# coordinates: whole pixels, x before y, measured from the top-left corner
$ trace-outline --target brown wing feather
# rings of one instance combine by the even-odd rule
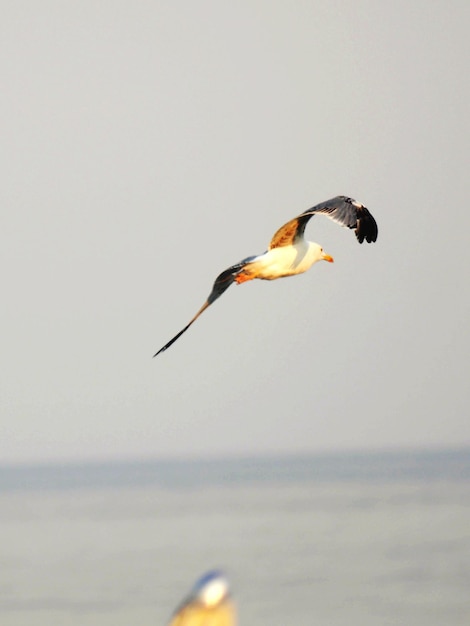
[[[269,249],[287,246],[294,244],[296,240],[297,240],[303,236],[306,226],[312,215],[304,213],[291,220],[281,227],[275,234],[270,242]]]
[[[291,245],[294,241],[297,235],[299,227],[299,218],[294,218],[285,224],[280,228],[276,232],[273,237],[269,245],[269,249]]]

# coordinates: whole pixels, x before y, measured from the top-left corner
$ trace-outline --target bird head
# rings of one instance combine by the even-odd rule
[[[331,263],[334,262],[333,257],[325,253],[323,249],[319,244],[311,242],[310,245],[311,254],[313,254],[314,263],[315,262],[323,260]]]

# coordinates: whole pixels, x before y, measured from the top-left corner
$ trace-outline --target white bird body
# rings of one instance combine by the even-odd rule
[[[354,229],[359,243],[365,241],[369,243],[377,241],[378,229],[375,220],[366,207],[353,199],[345,196],[338,196],[310,208],[288,222],[276,231],[265,253],[249,257],[230,267],[217,277],[208,298],[201,308],[185,327],[159,350],[154,356],[156,356],[170,347],[193,323],[202,313],[234,283],[240,284],[253,279],[273,280],[306,272],[312,265],[321,260],[333,262],[333,258],[324,252],[319,244],[304,240],[304,231],[308,222],[314,215],[322,214],[344,227]]]
[[[315,263],[321,260],[333,261],[332,257],[323,253],[323,249],[318,244],[301,239],[292,245],[280,247],[272,248],[267,251],[263,254],[256,257],[246,265],[243,274],[249,276],[253,275],[260,279],[269,280],[300,274],[306,272]],[[238,282],[244,282],[244,280],[240,280],[234,279]]]

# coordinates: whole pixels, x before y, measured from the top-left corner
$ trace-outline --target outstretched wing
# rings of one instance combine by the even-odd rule
[[[359,243],[361,243],[365,240],[369,243],[376,241],[378,233],[377,223],[371,214],[365,206],[353,199],[345,196],[338,196],[313,207],[287,223],[276,232],[271,241],[269,248],[280,247],[290,245],[303,236],[306,225],[311,217],[317,214],[323,214],[342,226],[354,229]]]
[[[252,259],[257,257],[252,256],[247,258],[240,262],[228,268],[217,277],[214,283],[211,293],[201,308],[186,326],[157,352],[154,357],[169,348],[196,320],[214,301],[222,295],[235,280],[238,274],[242,272],[245,267]]]
[[[337,197],[319,204],[304,212],[301,216],[311,216],[317,214],[323,214],[342,226],[354,229],[359,243],[361,243],[365,240],[369,243],[376,241],[378,233],[377,223],[371,214],[365,206],[353,199],[345,196],[337,196]]]

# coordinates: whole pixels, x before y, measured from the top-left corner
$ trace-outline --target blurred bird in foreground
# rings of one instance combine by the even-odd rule
[[[239,284],[255,279],[271,280],[303,273],[320,260],[333,262],[333,257],[325,253],[319,244],[305,240],[304,233],[307,224],[314,215],[324,215],[340,225],[354,230],[360,244],[365,240],[369,243],[376,241],[378,233],[377,223],[366,207],[352,198],[344,196],[338,196],[313,207],[283,225],[272,237],[268,250],[262,254],[248,257],[224,271],[216,279],[209,297],[190,322],[158,351],[155,356],[168,349],[194,322],[202,313],[234,283]]]
[[[175,611],[168,626],[235,626],[236,622],[235,608],[230,596],[229,582],[223,572],[214,570],[203,575],[195,584],[187,597]]]

